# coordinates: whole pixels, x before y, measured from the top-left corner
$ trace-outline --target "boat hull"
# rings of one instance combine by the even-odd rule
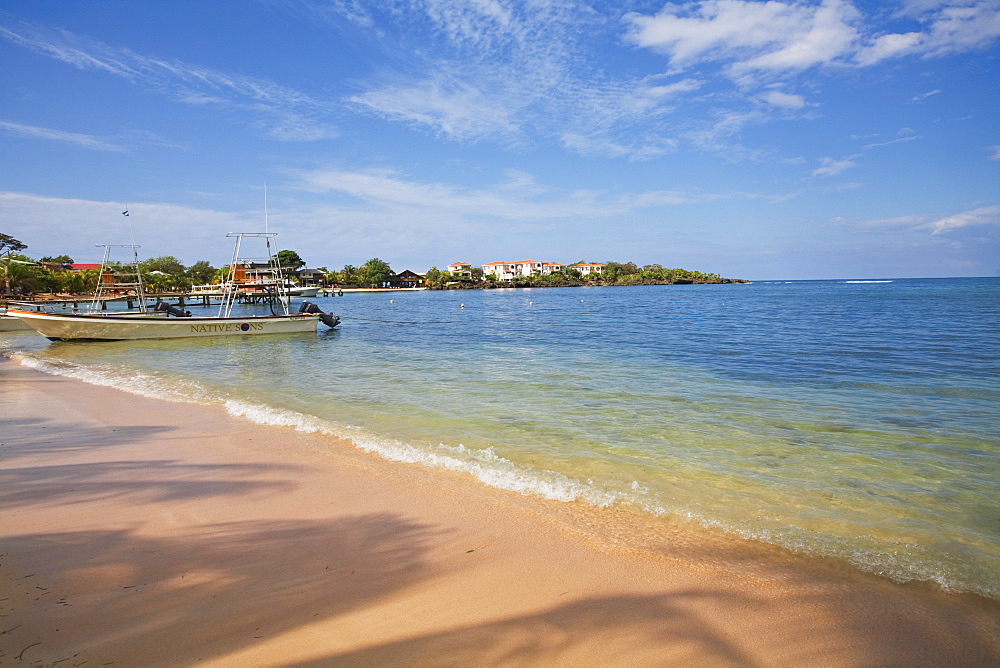
[[[128,340],[234,336],[254,336],[276,334],[315,332],[319,316],[315,314],[294,314],[274,316],[234,317],[132,317],[111,315],[59,314],[8,309],[8,315],[16,316],[40,334],[51,340]]]
[[[0,314],[0,332],[31,330],[31,327],[26,323],[16,317]]]

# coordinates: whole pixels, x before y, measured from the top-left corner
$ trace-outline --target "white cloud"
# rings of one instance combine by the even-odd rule
[[[602,38],[618,44],[618,24],[581,5],[560,2],[526,3],[492,0],[461,3],[428,0],[418,3],[391,2],[372,10],[363,18],[364,26],[384,44],[388,33],[400,46],[389,54],[394,63],[348,98],[349,103],[377,116],[417,126],[443,137],[467,142],[490,141],[517,147],[539,136],[556,138],[565,149],[582,154],[643,161],[675,150],[677,135],[664,121],[676,104],[704,86],[702,79],[636,75],[616,78],[607,73],[598,44]],[[420,40],[410,45],[416,34]]]
[[[987,225],[996,226],[1000,225],[1000,205],[994,205],[980,208],[935,220],[920,226],[921,229],[929,229],[934,236],[972,226],[980,226]]]
[[[289,141],[312,141],[336,136],[337,132],[328,119],[330,112],[329,106],[302,93],[270,81],[233,74],[176,61],[170,61],[142,55],[125,48],[117,48],[98,42],[81,38],[66,31],[21,23],[16,30],[8,26],[0,26],[0,36],[25,48],[61,61],[79,69],[96,69],[125,79],[150,91],[169,96],[178,101],[189,104],[215,104],[233,106],[248,116],[251,124],[259,125],[271,138]]]
[[[719,198],[715,196],[662,190],[614,195],[586,189],[558,192],[537,183],[531,175],[523,172],[506,172],[507,179],[494,188],[476,189],[441,183],[416,182],[393,170],[373,169],[364,171],[322,170],[296,173],[299,188],[320,193],[339,193],[384,210],[411,211],[421,217],[428,212],[440,219],[502,219],[510,221],[540,221],[572,218],[590,219],[623,214],[639,209],[658,206],[675,205]]]
[[[777,72],[802,70],[818,64],[833,62],[849,51],[858,36],[854,23],[858,14],[851,4],[837,0],[827,0],[819,5],[780,1],[754,2],[739,0],[706,0],[695,5],[667,4],[655,17],[632,13],[624,18],[633,27],[628,37],[635,44],[667,55],[673,67],[683,69],[702,62],[723,62],[730,76],[737,77],[756,70]]]
[[[912,97],[908,102],[914,103],[921,102],[928,98],[942,93],[941,89],[935,89],[919,95]]]
[[[1000,5],[994,0],[945,1],[933,0],[927,2],[907,2],[900,16],[916,21],[925,28],[920,31],[878,34],[870,38],[869,43],[857,52],[855,60],[860,66],[869,66],[887,59],[913,55],[929,58],[967,52],[985,48],[1000,36]]]
[[[629,13],[624,18],[629,27],[628,39],[639,47],[651,49],[667,56],[673,69],[682,70],[708,63],[718,64],[728,76],[747,84],[758,74],[794,73],[814,66],[851,63],[865,68],[888,59],[912,55],[935,57],[984,48],[1000,37],[1000,7],[995,0],[941,1],[910,3],[900,16],[911,28],[914,20],[924,29],[895,32],[877,27],[878,15],[865,16],[847,0],[825,0],[819,4],[796,0],[759,2],[746,0],[704,0],[694,3],[668,3],[655,15]]]
[[[839,174],[849,168],[856,166],[853,158],[858,156],[853,156],[839,161],[829,157],[824,157],[821,161],[821,167],[817,168],[812,174],[814,176],[834,176]]]
[[[129,244],[133,238],[143,248],[140,252],[143,257],[174,255],[191,263],[203,258],[222,259],[232,252],[231,242],[224,235],[234,229],[257,229],[260,218],[257,212],[246,214],[154,202],[145,203],[131,202],[127,205],[131,214],[127,219],[120,214],[125,203],[53,197],[15,192],[0,192],[0,227],[28,245],[32,257],[68,253],[78,262],[100,262],[100,251],[94,244]],[[201,257],[191,257],[195,252]]]
[[[914,32],[903,34],[888,34],[878,36],[867,46],[860,49],[855,56],[855,62],[862,67],[870,66],[887,59],[908,54],[917,50],[926,37],[920,33]]]
[[[17,136],[63,142],[73,144],[87,149],[117,152],[125,152],[125,148],[90,135],[69,132],[9,122],[0,121],[0,129],[10,134]]]
[[[920,137],[916,135],[906,135],[895,139],[884,142],[873,143],[863,146],[863,149],[867,150],[873,148],[882,147],[900,143],[905,143],[919,139]]]
[[[773,90],[763,94],[763,99],[772,106],[787,109],[799,109],[805,106],[805,99],[801,95],[785,93],[780,91]]]
[[[990,151],[990,155],[987,160],[1000,160],[1000,145],[991,146],[986,149]]]
[[[381,116],[434,128],[437,133],[461,140],[476,140],[487,137],[500,137],[512,142],[520,133],[518,126],[510,120],[515,110],[508,105],[498,105],[481,91],[464,82],[442,76],[413,84],[400,84],[351,96],[348,101],[365,107]]]

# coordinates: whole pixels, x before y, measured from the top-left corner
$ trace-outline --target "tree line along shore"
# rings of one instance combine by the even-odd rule
[[[429,289],[486,289],[506,287],[565,287],[591,285],[647,285],[745,283],[744,279],[722,278],[718,274],[674,268],[665,268],[658,264],[639,266],[631,262],[621,263],[611,261],[603,264],[601,273],[582,274],[571,266],[545,275],[516,276],[504,281],[476,266],[462,275],[432,267],[423,275],[407,270],[397,274],[387,262],[374,257],[360,266],[346,265],[338,271],[326,268],[304,269],[306,264],[295,250],[282,250],[275,255],[289,277],[305,284],[344,288],[423,287]],[[28,247],[9,235],[0,234],[0,279],[5,297],[13,298],[50,294],[89,294],[95,290],[100,279],[100,265],[78,265],[67,255],[33,258],[20,253]],[[140,261],[138,267],[144,285],[153,293],[188,292],[194,286],[225,282],[229,275],[229,266],[215,267],[205,259],[186,266],[174,256],[161,256]],[[111,270],[124,269],[123,265],[111,264]]]

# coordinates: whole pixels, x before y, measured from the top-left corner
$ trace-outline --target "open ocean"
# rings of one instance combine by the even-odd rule
[[[1000,278],[869,281],[804,281],[717,285],[522,289],[355,294],[310,300],[344,318],[342,326],[313,335],[95,343],[52,343],[32,333],[0,333],[1,353],[33,368],[167,400],[219,405],[248,420],[352,438],[358,446],[387,458],[464,472],[489,485],[553,500],[625,507],[657,521],[699,525],[806,554],[837,558],[898,581],[937,581],[944,589],[1000,599]]]

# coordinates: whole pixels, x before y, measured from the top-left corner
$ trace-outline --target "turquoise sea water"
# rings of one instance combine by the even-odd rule
[[[898,581],[930,580],[945,588],[1000,598],[1000,278],[869,281],[759,282],[747,285],[665,286],[356,294],[312,301],[344,317],[341,327],[311,335],[99,343],[51,343],[35,335],[0,335],[5,354],[32,367],[170,400],[215,403],[248,420],[343,436],[387,458],[464,472],[487,484],[553,500],[623,506],[661,522],[688,522],[809,554],[834,557]]]

